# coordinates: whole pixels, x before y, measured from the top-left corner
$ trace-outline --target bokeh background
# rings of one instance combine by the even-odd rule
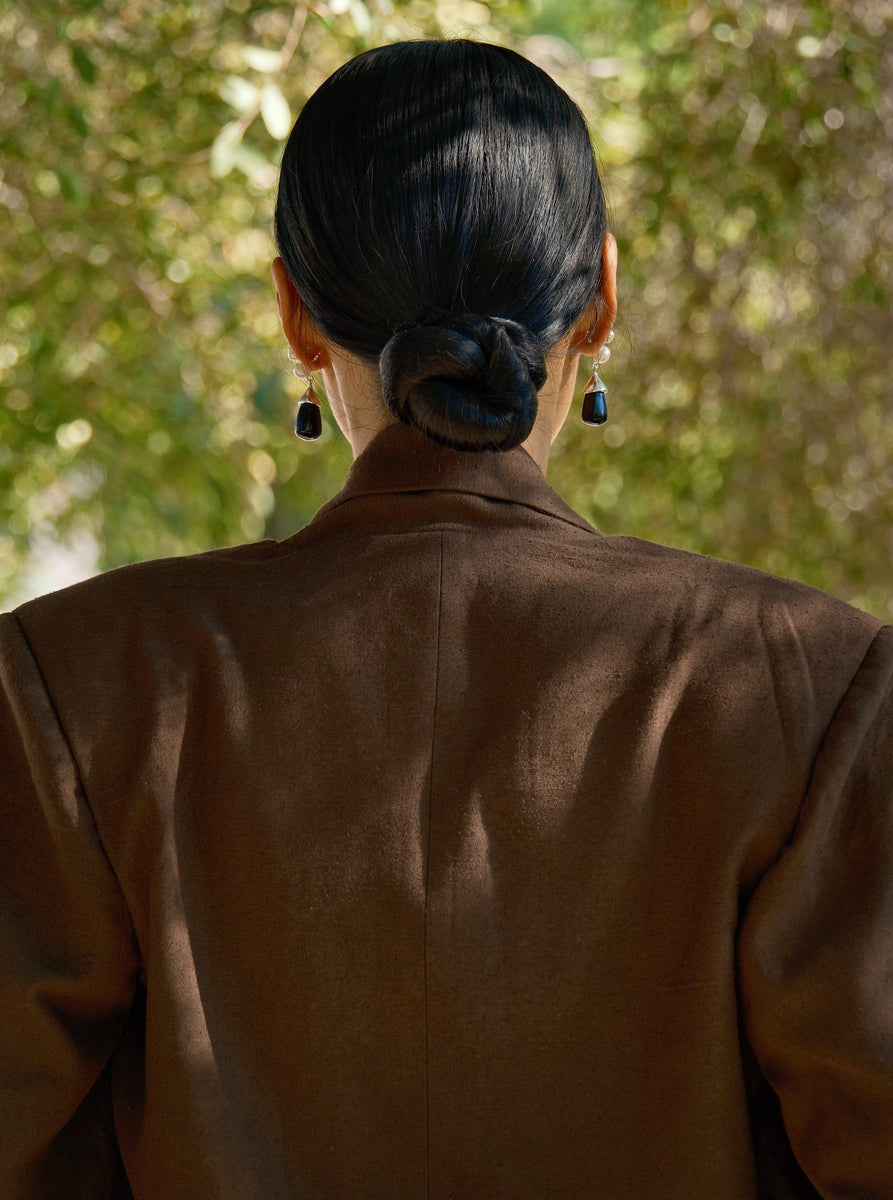
[[[549,478],[567,500],[604,532],[632,534],[757,566],[822,587],[885,618],[893,618],[893,434],[890,374],[893,217],[893,0],[667,0],[316,0],[259,4],[249,0],[108,0],[0,6],[0,600],[6,605],[99,568],[293,532],[340,486],[351,458],[331,420],[318,444],[297,443],[291,431],[297,392],[278,329],[269,273],[276,170],[284,139],[303,101],[333,69],[365,47],[409,37],[466,35],[513,45],[546,68],[575,97],[589,119],[608,185],[621,261],[621,312],[612,360],[602,373],[609,387],[610,423],[597,432],[571,421],[553,456]]]

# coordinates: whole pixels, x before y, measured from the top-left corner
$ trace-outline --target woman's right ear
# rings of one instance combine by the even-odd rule
[[[329,364],[326,341],[318,331],[288,274],[281,257],[276,257],[271,264],[280,319],[287,342],[298,358],[304,363],[313,363],[313,369],[318,370]]]

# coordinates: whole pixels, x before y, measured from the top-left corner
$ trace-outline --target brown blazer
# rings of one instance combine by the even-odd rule
[[[456,454],[394,425],[357,460],[344,490],[294,538],[122,569],[31,603],[0,620],[1,885],[0,1197],[127,1197],[143,1200],[731,1200],[814,1195],[787,1145],[822,1196],[841,1200],[893,1198],[893,629],[816,591],[735,566],[595,531],[552,492],[528,454]]]

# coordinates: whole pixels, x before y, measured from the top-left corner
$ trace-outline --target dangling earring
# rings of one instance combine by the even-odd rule
[[[614,333],[612,329],[607,336],[606,341],[600,349],[597,355],[593,357],[592,373],[584,389],[582,412],[582,419],[585,424],[592,426],[599,426],[607,422],[606,386],[598,374],[598,366],[602,365],[610,359],[611,351],[608,344],[614,339]]]
[[[298,404],[295,421],[295,433],[300,439],[311,441],[319,438],[322,431],[321,413],[318,398],[314,390],[312,374],[304,368],[293,349],[289,347],[288,356],[292,363],[293,375],[305,383],[306,389]],[[320,358],[318,352],[310,361],[315,362]]]

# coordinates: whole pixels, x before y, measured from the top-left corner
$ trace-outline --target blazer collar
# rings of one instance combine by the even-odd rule
[[[319,511],[317,518],[358,497],[377,494],[435,491],[462,492],[511,503],[521,504],[591,532],[593,527],[565,503],[549,485],[539,467],[522,447],[505,452],[462,452],[443,447],[406,425],[395,422],[380,432],[355,461],[340,492]]]

